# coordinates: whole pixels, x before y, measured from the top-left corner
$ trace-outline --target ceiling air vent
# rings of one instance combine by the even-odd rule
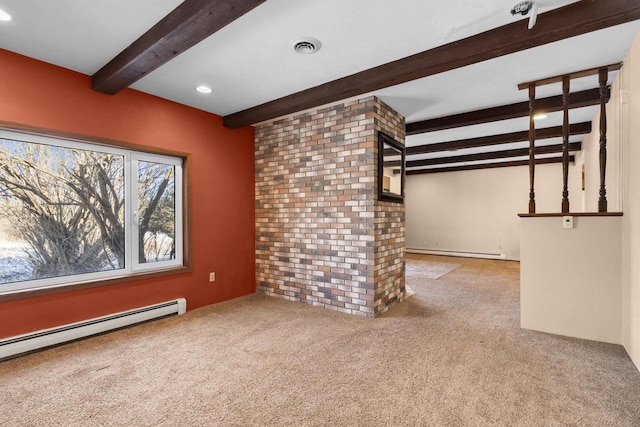
[[[321,43],[316,39],[309,37],[303,38],[298,38],[291,41],[290,44],[291,48],[297,53],[302,54],[311,54],[316,52],[320,49]]]

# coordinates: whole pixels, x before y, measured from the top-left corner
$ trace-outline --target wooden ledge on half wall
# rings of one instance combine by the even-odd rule
[[[522,218],[551,217],[575,216],[578,217],[602,217],[623,216],[623,212],[572,212],[568,213],[536,213],[532,214],[528,213],[521,213],[517,215]]]

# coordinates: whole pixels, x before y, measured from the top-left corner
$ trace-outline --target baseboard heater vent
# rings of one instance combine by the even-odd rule
[[[407,248],[406,251],[407,253],[411,253],[433,255],[437,255],[457,257],[479,258],[488,259],[495,259],[506,260],[506,254],[502,253],[485,253],[479,252],[457,251],[449,250],[429,249]]]
[[[0,361],[49,347],[133,325],[151,320],[178,314],[184,314],[186,310],[186,301],[184,297],[174,300],[108,315],[44,330],[0,340]]]

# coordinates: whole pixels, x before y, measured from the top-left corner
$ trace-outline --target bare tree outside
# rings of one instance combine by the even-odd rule
[[[10,233],[14,240],[26,242],[29,248],[26,252],[31,271],[30,279],[39,279],[122,268],[124,257],[124,229],[122,225],[124,213],[124,160],[122,156],[18,141],[2,140],[0,147],[0,212],[12,225]]]
[[[0,213],[2,220],[0,225],[0,266],[10,266],[0,272],[0,284],[21,281],[121,269],[125,267],[125,160],[123,155],[4,139],[0,139]],[[139,233],[141,244],[140,262],[153,261],[170,257],[175,233],[175,203],[174,166],[139,161],[138,191]]]
[[[175,249],[174,245],[175,237],[175,170],[173,166],[151,162],[142,161],[138,162],[138,202],[140,213],[139,218],[138,253],[140,263],[160,261],[175,258]]]

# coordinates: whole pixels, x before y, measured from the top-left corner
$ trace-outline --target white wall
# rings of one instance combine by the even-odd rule
[[[582,165],[585,165],[585,190],[581,196],[580,204],[570,208],[572,212],[598,212],[598,206],[600,183],[599,147],[600,129],[600,114],[599,109],[592,121],[592,132],[584,137],[582,143],[582,151],[577,154],[575,164],[569,179],[581,187],[582,173]],[[610,101],[607,105],[607,164],[605,176],[605,183],[607,191],[608,212],[622,212],[621,187],[621,171],[622,157],[620,127],[620,120],[619,83],[613,82]],[[594,85],[597,81],[597,76],[593,76]]]
[[[556,227],[545,223],[558,218],[523,218],[522,223],[522,247],[521,282],[522,326],[550,332],[617,343],[615,327],[617,312],[619,316],[620,341],[636,365],[640,370],[640,166],[640,44],[640,34],[630,50],[612,86],[612,97],[607,106],[608,130],[607,195],[610,211],[621,210],[619,235],[612,225],[613,218],[578,218],[579,222],[592,223],[586,236],[565,234],[565,230],[555,231]],[[586,190],[583,194],[586,211],[596,211],[599,196],[598,129],[599,114],[594,121],[594,133],[583,141],[583,151],[576,161],[573,179],[577,178],[582,162],[586,165]],[[562,273],[557,260],[562,253],[571,253],[571,259],[577,258],[584,260],[579,264],[571,264],[568,273]],[[618,272],[612,268],[616,263],[616,256],[620,259]],[[548,244],[540,245],[535,239],[544,238]],[[584,317],[585,311],[591,311],[591,316]],[[556,283],[553,289],[549,283]]]
[[[486,253],[504,253],[507,259],[520,260],[520,223],[518,213],[528,213],[529,187],[529,174],[527,166],[407,176],[406,183],[407,249],[428,249]],[[536,165],[535,187],[537,212],[559,212],[561,208],[562,190],[562,164]],[[580,206],[581,197],[578,179],[571,179],[569,189],[571,207]],[[570,171],[575,167],[570,164]]]
[[[626,58],[618,80],[614,88],[621,94],[621,125],[620,130],[623,142],[622,149],[624,162],[622,169],[623,196],[622,251],[622,341],[627,351],[636,365],[640,370],[640,34],[636,39]]]
[[[401,194],[402,180],[402,175],[400,174],[394,173],[395,168],[383,168],[383,175],[389,178],[390,182],[390,187],[389,192],[396,194]]]
[[[562,229],[562,217],[546,217],[542,218],[522,218],[521,305],[521,326],[528,329],[592,340],[620,344],[622,315],[620,305],[622,289],[621,282],[621,238],[622,217],[574,217],[574,229]]]

